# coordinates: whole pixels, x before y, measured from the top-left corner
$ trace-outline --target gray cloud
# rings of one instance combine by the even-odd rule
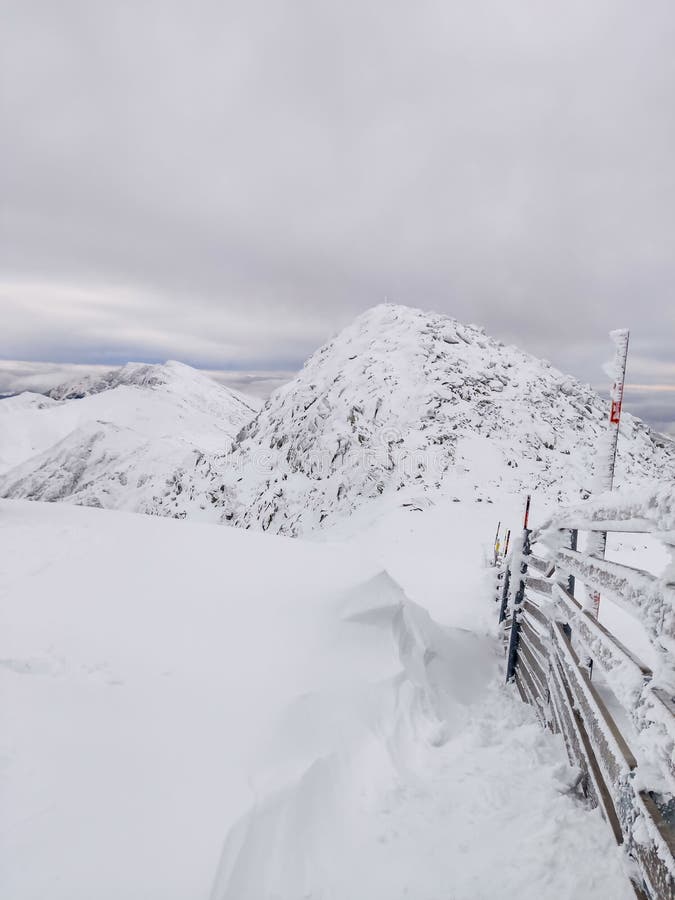
[[[0,289],[1,357],[95,363],[174,357],[217,370],[293,370],[319,344],[361,310],[385,299],[448,312],[594,383],[602,378],[600,364],[612,353],[606,331],[617,326],[632,328],[630,379],[637,383],[675,383],[675,53],[675,7],[670,0],[605,0],[597,2],[371,2],[90,2],[2,0],[3,161],[0,170],[4,203]],[[675,405],[665,401],[663,422],[675,419]]]
[[[31,391],[37,393],[44,393],[48,390],[72,379],[83,377],[87,375],[101,373],[110,367],[104,366],[88,366],[79,364],[60,364],[41,362],[0,360],[0,396],[20,393],[26,391]]]
[[[629,384],[626,388],[624,399],[624,408],[632,414],[648,422],[657,430],[675,437],[675,385],[659,386],[638,386]]]
[[[258,371],[251,372],[209,370],[205,372],[216,381],[228,387],[265,400],[276,389],[289,381],[295,376],[296,372],[286,371]]]

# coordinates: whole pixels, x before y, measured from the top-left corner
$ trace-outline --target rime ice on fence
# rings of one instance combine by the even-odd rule
[[[658,534],[659,538],[670,544],[675,544],[675,486],[655,484],[648,488],[601,494],[582,503],[566,507],[555,513],[555,526],[552,518],[544,523],[537,533],[549,543],[551,537],[546,533],[548,528],[567,528],[588,529],[599,523],[605,523],[609,531],[647,531]]]
[[[650,533],[675,549],[675,488],[655,484],[651,489],[629,493],[604,493],[572,508],[563,509],[530,536],[533,547],[547,547],[546,560],[536,555],[524,556],[519,541],[509,562],[513,582],[510,595],[512,615],[505,617],[508,642],[507,677],[513,679],[523,699],[534,707],[542,724],[563,734],[570,759],[582,769],[582,790],[591,803],[599,806],[635,868],[636,895],[654,900],[675,900],[675,835],[671,815],[675,786],[675,566],[671,564],[660,577],[570,548],[570,531],[588,530],[592,536],[609,531],[640,531]],[[580,604],[571,591],[569,575],[579,579],[588,589],[600,592],[639,621],[654,650],[647,666]],[[523,582],[519,576],[525,558],[537,577],[524,577],[525,594],[515,592]],[[584,659],[593,658],[601,677],[592,677]]]

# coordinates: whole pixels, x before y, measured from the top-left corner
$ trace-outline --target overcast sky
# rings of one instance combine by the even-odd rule
[[[610,356],[609,328],[631,327],[630,384],[629,399],[655,423],[675,421],[675,5],[674,0],[510,0],[227,2],[115,0],[1,0],[2,223],[0,274],[0,359],[98,364],[175,358],[210,369],[281,373],[295,370],[313,349],[363,309],[386,300],[445,312],[541,356],[590,383],[604,382],[600,364]]]

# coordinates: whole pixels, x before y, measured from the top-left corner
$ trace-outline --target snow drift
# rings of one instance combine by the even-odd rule
[[[3,715],[0,779],[1,894],[16,900],[48,896],[56,900],[120,900],[206,898],[217,900],[296,900],[300,897],[434,900],[441,893],[468,900],[495,895],[532,900],[542,897],[629,898],[618,852],[605,825],[568,795],[573,779],[560,742],[539,729],[530,710],[493,682],[497,660],[492,639],[481,630],[442,627],[408,593],[426,594],[415,546],[409,553],[406,589],[352,543],[311,543],[210,525],[35,503],[3,501],[0,506],[4,590],[1,600],[0,669]],[[480,549],[465,517],[431,576],[443,589],[450,618],[463,608],[466,623],[482,623],[488,596],[481,593]],[[406,556],[388,540],[374,556]],[[474,506],[468,516],[477,527],[488,511]]]

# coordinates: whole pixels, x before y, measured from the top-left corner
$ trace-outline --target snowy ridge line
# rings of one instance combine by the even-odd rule
[[[675,572],[671,565],[659,579],[647,572],[570,549],[572,526],[588,521],[593,531],[609,531],[612,522],[636,524],[670,543],[675,492],[659,486],[638,495],[597,498],[594,504],[558,512],[537,532],[525,528],[522,537],[515,540],[497,597],[506,613],[504,625],[508,625],[507,679],[515,682],[523,700],[534,707],[543,726],[564,736],[570,761],[582,767],[581,790],[591,804],[599,807],[639,873],[634,884],[637,895],[658,900],[675,898],[675,832],[666,813],[675,795],[675,670],[672,655],[675,650]],[[597,589],[640,621],[656,653],[654,670],[645,665],[592,616],[574,596],[575,578],[583,582],[584,590]],[[597,663],[602,674],[600,691],[591,680],[592,671],[584,661],[591,659]],[[531,542],[539,541],[552,556],[546,561],[532,555]],[[530,565],[536,572],[535,579],[528,576]]]
[[[200,371],[176,360],[169,360],[162,364],[135,363],[130,362],[101,374],[88,375],[78,379],[69,380],[48,391],[46,397],[58,401],[83,398],[114,389],[120,386],[128,386],[155,389],[167,388],[180,390],[185,383],[203,390],[205,385],[211,388],[215,384],[222,393],[230,397],[235,404],[254,414],[259,406],[255,399],[236,390],[219,385]]]

